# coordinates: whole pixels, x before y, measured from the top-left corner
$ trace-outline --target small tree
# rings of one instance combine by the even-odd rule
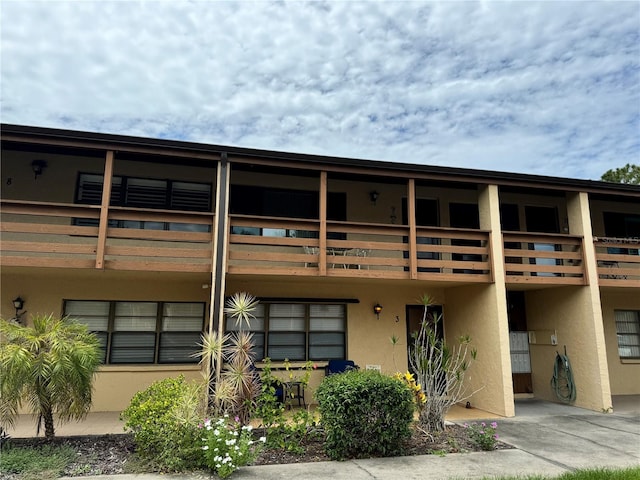
[[[604,173],[601,178],[602,181],[617,183],[640,185],[640,165],[627,164],[623,167],[608,170]]]
[[[23,326],[0,319],[0,367],[2,371],[0,378],[0,420],[3,425],[13,425],[22,403],[26,402],[33,413],[37,415],[37,431],[44,424],[46,438],[51,439],[55,437],[54,414],[62,421],[79,420],[85,417],[92,403],[92,388],[94,375],[100,363],[100,343],[96,336],[90,333],[86,326],[64,318],[57,318],[52,315],[33,317],[33,327]]]
[[[424,312],[419,331],[414,334],[410,349],[410,365],[416,376],[417,381],[426,397],[426,401],[419,407],[419,424],[427,431],[443,431],[445,416],[451,406],[468,398],[475,392],[470,392],[464,382],[464,378],[471,361],[476,358],[476,351],[471,345],[470,336],[463,336],[458,339],[458,345],[451,347],[447,346],[440,332],[442,316],[438,314],[432,314],[428,310],[433,301],[427,294],[420,299],[424,307]]]

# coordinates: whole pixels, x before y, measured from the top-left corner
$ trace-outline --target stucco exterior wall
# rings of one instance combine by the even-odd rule
[[[634,291],[602,291],[601,298],[603,319],[609,375],[612,395],[640,395],[640,360],[621,360],[618,354],[618,349],[614,310],[633,310],[640,311],[640,299],[638,292]]]
[[[530,344],[530,352],[534,395],[538,398],[559,402],[550,386],[556,352],[563,353],[565,346],[571,365],[577,392],[575,405],[597,411],[611,407],[610,393],[605,358],[600,358],[597,351],[604,351],[604,344],[598,344],[599,336],[596,330],[603,327],[595,323],[590,292],[586,286],[569,286],[561,288],[553,288],[526,292],[526,304],[528,330],[536,333],[536,343]],[[552,333],[557,333],[557,345],[552,345],[548,336]]]
[[[298,279],[277,279],[252,280],[235,278],[227,280],[227,295],[243,290],[257,296],[287,298],[314,298],[355,299],[359,303],[349,303],[347,310],[347,357],[364,369],[369,365],[379,365],[383,374],[392,374],[398,371],[403,372],[407,370],[406,305],[419,305],[418,298],[426,292],[435,298],[436,303],[441,303],[443,298],[443,290],[418,286],[391,286],[375,282],[350,281],[342,282],[333,279],[317,282],[308,282]],[[317,362],[320,368],[312,374],[309,387],[306,396],[307,402],[312,402],[313,392],[324,377],[324,362]],[[379,302],[384,308],[378,320],[373,312],[373,306]],[[394,335],[399,339],[398,345],[393,346],[390,339]]]
[[[495,285],[478,285],[446,289],[444,310],[446,338],[451,347],[457,344],[456,339],[463,335],[470,335],[473,346],[477,349],[477,358],[468,370],[467,379],[470,391],[475,391],[469,400],[473,406],[496,414],[509,417],[514,415],[513,394],[512,388],[506,305],[499,305],[496,300]]]
[[[67,271],[41,269],[28,272],[10,273],[3,269],[3,279],[0,292],[2,300],[1,311],[2,318],[10,318],[14,316],[9,300],[19,295],[26,300],[25,305],[27,312],[24,317],[28,323],[33,314],[47,314],[62,315],[63,299],[88,300],[136,300],[159,301],[196,301],[209,303],[210,289],[201,287],[211,280],[205,275],[165,275],[156,273],[148,275],[107,272]],[[94,382],[93,404],[92,411],[120,411],[128,406],[133,395],[149,386],[154,381],[183,374],[189,379],[201,379],[200,365],[172,365],[116,366],[108,365],[100,368]]]

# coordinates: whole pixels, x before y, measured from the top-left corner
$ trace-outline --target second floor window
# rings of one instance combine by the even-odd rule
[[[212,208],[212,184],[119,176],[113,176],[112,183],[110,205],[137,208],[176,210],[194,212],[210,212]],[[101,205],[104,176],[99,174],[81,173],[78,178],[75,202],[80,204]],[[186,224],[165,222],[128,220],[118,221],[111,220],[109,227],[163,230],[209,231],[209,227],[205,225]],[[91,226],[97,225],[97,220],[83,219],[77,219],[76,224]]]

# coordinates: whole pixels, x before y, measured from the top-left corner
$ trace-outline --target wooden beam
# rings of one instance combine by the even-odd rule
[[[109,208],[112,183],[114,156],[113,150],[106,151],[105,166],[103,181],[103,186],[100,216],[95,266],[96,269],[104,269],[104,256],[107,236]]]

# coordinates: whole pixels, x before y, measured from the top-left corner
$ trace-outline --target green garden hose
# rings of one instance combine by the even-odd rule
[[[572,371],[569,359],[566,353],[566,345],[565,347],[565,353],[562,355],[556,352],[553,375],[551,381],[551,386],[557,398],[561,400],[564,403],[573,403],[576,398],[576,389],[574,384]]]

